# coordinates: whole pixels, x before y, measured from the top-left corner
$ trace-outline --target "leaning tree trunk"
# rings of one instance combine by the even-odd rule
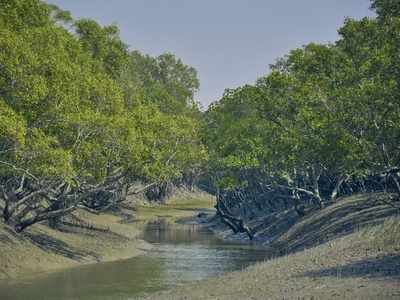
[[[392,181],[393,181],[395,186],[396,192],[398,196],[398,200],[400,200],[400,181],[399,177],[396,173],[392,173],[394,174],[391,174]]]
[[[345,176],[340,176],[337,181],[332,192],[330,197],[330,201],[333,202],[335,201],[339,193],[339,191],[343,184],[344,183],[350,178],[350,175],[343,175]]]
[[[71,206],[71,207],[64,209],[60,209],[55,211],[45,212],[40,213],[32,217],[26,219],[22,221],[15,225],[15,229],[17,233],[21,232],[26,228],[30,226],[39,222],[66,215],[72,212],[77,209],[77,206]]]
[[[243,220],[237,217],[233,216],[224,202],[221,195],[218,192],[217,197],[217,203],[215,207],[217,211],[217,214],[227,226],[231,228],[234,233],[246,233],[250,240],[254,240],[254,234],[251,228],[246,225]]]

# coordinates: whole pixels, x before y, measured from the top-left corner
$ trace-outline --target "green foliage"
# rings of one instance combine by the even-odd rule
[[[294,50],[271,66],[271,72],[258,80],[255,85],[248,85],[226,92],[222,99],[210,107],[206,114],[207,128],[205,139],[210,152],[210,164],[213,176],[220,188],[229,189],[235,188],[257,190],[279,190],[282,186],[288,198],[287,190],[297,191],[319,201],[335,198],[342,183],[352,177],[356,180],[362,180],[373,174],[383,174],[400,166],[400,151],[398,144],[400,137],[400,115],[399,88],[400,68],[398,56],[400,44],[400,21],[398,1],[377,1],[371,5],[378,12],[378,19],[365,18],[359,21],[348,19],[339,31],[341,38],[333,45],[310,44]]]
[[[49,16],[51,11],[47,4],[43,3],[42,1],[32,0],[3,0],[0,4],[0,24],[0,28],[6,27],[11,28],[16,31],[21,31],[27,28],[30,28],[44,26],[50,22]]]
[[[113,199],[138,181],[165,187],[171,182],[192,185],[205,171],[219,188],[235,192],[239,190],[285,191],[284,197],[311,198],[320,203],[325,199],[334,199],[342,183],[350,178],[357,180],[376,174],[388,174],[400,167],[400,80],[400,21],[398,1],[372,0],[372,8],[377,11],[378,19],[347,20],[339,31],[340,39],[333,45],[310,44],[294,50],[271,66],[271,72],[253,84],[226,91],[221,100],[213,104],[205,114],[200,113],[194,96],[199,87],[196,70],[169,53],[154,57],[130,50],[121,39],[117,25],[102,26],[90,19],[73,20],[69,12],[37,0],[0,2],[0,180],[4,201],[17,201],[9,214],[18,216],[19,229],[46,218],[44,213],[53,212],[62,207],[69,209],[86,199]],[[18,199],[28,199],[24,210]]]
[[[371,8],[375,10],[378,15],[379,19],[383,20],[386,18],[395,17],[399,17],[400,15],[400,5],[399,1],[395,0],[373,0],[372,3]]]
[[[26,138],[26,145],[18,150],[18,162],[21,167],[28,170],[36,176],[43,179],[50,178],[52,179],[57,178],[61,178],[62,180],[69,181],[75,176],[72,164],[72,157],[69,151],[60,147],[59,143],[56,138],[45,135],[41,130],[35,128],[29,131]]]
[[[99,24],[92,20],[86,19],[82,19],[75,22],[74,25],[77,34],[85,50],[91,53],[93,58],[106,73],[116,79],[118,79],[123,69],[128,62],[128,53],[127,46],[119,39],[119,30],[117,26],[113,25],[102,27]]]
[[[147,55],[143,55],[137,51],[133,51],[130,56],[130,64],[124,75],[125,81],[125,90],[132,90],[127,94],[141,94],[142,98],[133,100],[132,98],[128,100],[131,104],[139,102],[147,104],[156,104],[161,111],[170,114],[189,114],[198,113],[197,104],[194,99],[194,93],[199,89],[199,83],[196,70],[192,67],[184,65],[180,59],[178,59],[172,54],[167,53],[154,58]]]
[[[24,144],[25,142],[26,124],[23,118],[17,115],[14,110],[9,107],[1,97],[0,99],[0,137],[3,139],[2,143],[3,149],[1,150],[5,151],[7,143],[9,147],[14,144]]]
[[[195,69],[185,65],[171,54],[166,54],[154,59],[136,52],[129,53],[126,45],[120,40],[118,27],[114,25],[103,27],[92,20],[84,19],[73,22],[76,37],[59,25],[55,21],[71,22],[70,14],[53,5],[48,6],[39,1],[5,1],[2,5],[7,14],[1,16],[2,22],[8,26],[3,27],[0,42],[2,50],[0,55],[1,75],[0,79],[1,101],[1,135],[16,141],[23,141],[27,125],[30,144],[24,151],[34,153],[25,157],[36,157],[35,147],[43,147],[49,158],[49,162],[43,162],[43,167],[34,168],[44,174],[44,169],[49,168],[49,177],[56,173],[55,168],[69,170],[61,157],[68,156],[74,170],[66,173],[81,175],[88,180],[102,181],[111,165],[131,169],[147,179],[164,180],[181,176],[184,168],[190,168],[188,161],[197,165],[192,156],[199,154],[198,139],[195,126],[198,121],[188,115],[193,95],[198,86]],[[55,164],[50,168],[51,150],[60,149],[60,164]],[[174,164],[165,162],[174,153]],[[42,159],[36,159],[39,166]]]
[[[146,183],[173,182],[183,182],[185,174],[190,173],[196,177],[202,172],[208,156],[200,137],[200,113],[193,98],[199,86],[196,71],[171,54],[166,54],[153,58],[128,49],[127,45],[120,40],[118,26],[103,26],[90,19],[73,20],[69,12],[38,0],[18,1],[1,1],[0,8],[0,184],[4,192],[0,198],[11,206],[9,214],[17,218],[18,230],[45,218],[44,212],[53,216],[58,214],[57,209],[64,207],[68,212],[84,198],[89,198],[100,192],[116,195],[137,181]],[[15,203],[7,203],[30,194],[24,210]],[[48,200],[41,202],[39,194]]]

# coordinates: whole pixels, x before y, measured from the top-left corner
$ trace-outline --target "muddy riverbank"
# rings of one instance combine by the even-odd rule
[[[291,220],[292,212],[289,211],[258,218],[249,223],[254,227],[259,226],[254,241],[250,242],[245,234],[234,234],[218,220],[209,220],[208,225],[216,235],[225,240],[263,245],[265,253],[270,253],[273,257],[264,262],[258,263],[244,270],[165,291],[158,294],[149,295],[147,299],[225,299],[229,300],[240,299],[385,299],[400,299],[400,218],[398,210],[379,201],[380,194],[361,194],[343,199],[325,209],[312,212],[302,218]]]
[[[212,197],[204,193],[191,193],[184,191],[179,191],[166,205],[151,205],[141,201],[128,202],[125,206],[117,211],[96,215],[83,211],[75,212],[72,219],[71,218],[57,230],[49,228],[46,224],[36,224],[21,234],[17,234],[4,224],[0,223],[0,273],[0,280],[34,276],[39,273],[55,271],[73,267],[101,262],[107,262],[125,259],[141,255],[152,246],[140,237],[142,230],[138,223],[160,218],[166,218],[174,220],[191,216],[198,210],[212,209],[213,201]]]
[[[267,259],[268,254],[263,247],[228,242],[218,238],[204,226],[199,225],[197,215],[207,213],[211,214],[211,209],[196,205],[186,200],[184,205],[176,202],[168,204],[169,215],[158,215],[158,207],[143,207],[137,210],[145,209],[149,218],[138,220],[131,224],[137,226],[141,232],[137,237],[152,246],[141,255],[126,259],[110,262],[86,265],[62,270],[55,272],[37,274],[33,277],[13,280],[0,281],[0,294],[4,298],[11,300],[48,300],[52,299],[65,300],[75,299],[86,300],[130,299],[177,287],[182,285],[218,277],[236,270],[241,270],[258,262]],[[176,218],[179,214],[178,223]]]

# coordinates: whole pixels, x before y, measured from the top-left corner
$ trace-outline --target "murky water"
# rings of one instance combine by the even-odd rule
[[[143,238],[155,247],[145,255],[122,261],[84,266],[60,272],[40,275],[31,280],[12,282],[0,282],[0,300],[24,300],[77,299],[88,300],[119,299],[134,299],[139,296],[193,281],[220,275],[230,271],[241,269],[255,262],[264,260],[266,256],[265,250],[251,246],[247,246],[229,243],[218,240],[207,230],[195,225],[183,225],[171,224],[163,220],[146,224],[144,229]]]

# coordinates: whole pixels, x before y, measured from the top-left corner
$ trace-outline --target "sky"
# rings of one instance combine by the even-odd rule
[[[254,83],[257,78],[268,73],[268,66],[291,50],[312,42],[323,43],[334,42],[338,37],[337,31],[346,17],[359,19],[374,14],[369,10],[370,0],[112,0],[47,0],[61,8],[71,11],[75,18],[91,18],[103,25],[115,23],[120,27],[122,40],[133,49],[155,56],[169,51],[182,59],[184,63],[195,67],[198,72],[201,86],[196,98],[205,108],[212,102],[219,99],[226,88],[234,88],[247,83]]]

